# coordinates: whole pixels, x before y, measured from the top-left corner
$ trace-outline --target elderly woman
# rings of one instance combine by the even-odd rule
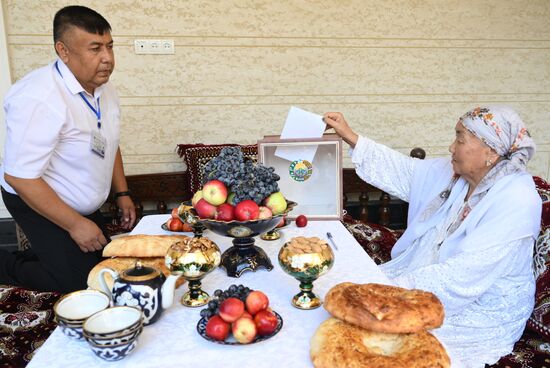
[[[427,160],[413,159],[354,133],[340,113],[326,113],[323,120],[353,148],[352,160],[359,176],[376,187],[409,202],[408,228],[392,249],[392,260],[380,267],[398,286],[426,290],[436,294],[445,307],[446,316],[443,326],[433,332],[445,345],[452,360],[457,359],[468,367],[483,367],[485,363],[491,364],[512,351],[513,345],[520,337],[533,308],[535,287],[532,265],[533,243],[539,231],[541,211],[541,201],[531,177],[525,170],[527,162],[534,155],[535,145],[519,116],[508,106],[477,107],[461,117],[455,127],[456,138],[449,148],[452,157]]]

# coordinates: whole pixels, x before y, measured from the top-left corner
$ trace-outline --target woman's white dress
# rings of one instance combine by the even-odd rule
[[[445,346],[452,360],[457,358],[465,367],[484,367],[485,363],[491,364],[511,352],[514,344],[520,337],[533,308],[535,287],[532,265],[533,246],[540,222],[540,202],[530,175],[522,175],[495,186],[477,204],[464,201],[468,188],[465,180],[459,180],[453,188],[447,203],[428,219],[423,218],[424,211],[432,199],[441,193],[450,182],[453,174],[450,159],[420,160],[411,158],[361,136],[351,156],[357,172],[362,179],[392,195],[410,203],[407,230],[392,252],[392,261],[379,266],[398,286],[426,290],[436,294],[445,307],[445,318],[443,326],[432,331]],[[472,208],[465,219],[463,213],[465,207]]]

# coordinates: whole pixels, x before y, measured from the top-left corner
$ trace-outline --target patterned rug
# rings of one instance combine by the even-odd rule
[[[25,367],[32,357],[35,350],[42,345],[56,327],[53,312],[53,306],[62,294],[53,292],[37,292],[15,287],[0,285],[0,367],[20,368]]]

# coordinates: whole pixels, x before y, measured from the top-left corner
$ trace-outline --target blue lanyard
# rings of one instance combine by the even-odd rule
[[[100,99],[98,96],[97,101],[97,107],[98,105],[97,111],[94,107],[88,100],[85,96],[83,92],[79,92],[79,94],[82,99],[91,110],[97,118],[97,123],[98,129],[101,129],[101,118],[100,103]],[[63,78],[58,66],[58,61],[56,61],[55,66],[57,71],[62,78]]]

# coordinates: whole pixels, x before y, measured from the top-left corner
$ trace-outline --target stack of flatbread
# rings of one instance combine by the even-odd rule
[[[104,247],[103,252],[103,256],[108,258],[97,264],[89,273],[87,282],[89,287],[94,289],[101,290],[98,275],[100,270],[104,268],[110,268],[116,271],[120,274],[124,271],[135,266],[136,262],[140,261],[142,265],[154,268],[163,272],[164,276],[168,276],[170,272],[165,265],[164,258],[170,246],[175,243],[189,238],[183,235],[129,235],[116,238]],[[105,273],[105,279],[109,288],[113,287],[113,281],[109,274]],[[177,288],[186,280],[179,278],[176,283]]]
[[[321,324],[311,340],[310,354],[314,367],[338,368],[369,367],[383,368],[398,367],[419,368],[450,367],[450,360],[444,348],[435,336],[426,331],[438,327],[443,323],[444,311],[442,304],[434,294],[419,290],[410,290],[397,287],[378,284],[363,284],[343,283],[333,287],[326,295],[324,307],[333,316]]]

